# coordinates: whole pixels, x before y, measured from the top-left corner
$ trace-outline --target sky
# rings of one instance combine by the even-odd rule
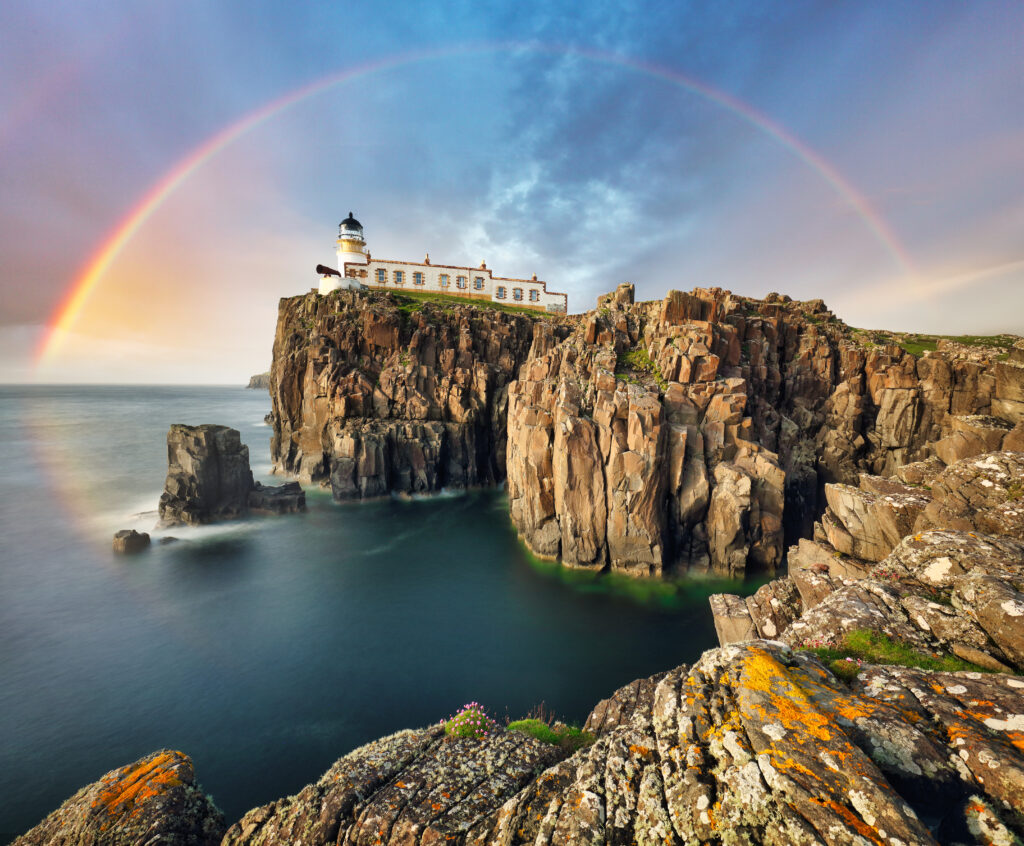
[[[757,298],[775,290],[798,299],[821,298],[852,326],[950,334],[1024,333],[1024,2],[616,2],[436,0],[379,4],[253,0],[8,0],[0,5],[0,382],[236,384],[269,367],[278,300],[313,288],[317,263],[332,264],[338,222],[354,211],[376,257],[474,265],[484,259],[499,276],[537,276],[568,295],[570,313],[592,308],[598,295],[630,280],[642,299],[661,298],[670,289],[717,286]]]

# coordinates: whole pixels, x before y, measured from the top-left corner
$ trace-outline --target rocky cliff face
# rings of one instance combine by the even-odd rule
[[[585,317],[566,340],[527,362],[510,388],[508,470],[512,517],[533,552],[571,565],[653,576],[702,569],[735,576],[751,569],[772,571],[781,561],[785,542],[807,535],[824,507],[823,483],[857,480],[861,472],[888,475],[901,465],[931,455],[934,443],[969,428],[972,447],[1005,435],[1015,421],[1016,407],[998,406],[1009,418],[984,418],[1000,397],[1017,395],[999,387],[991,352],[962,347],[917,358],[896,345],[877,346],[840,322],[818,301],[798,304],[776,294],[758,302],[717,289],[670,293],[663,301],[634,304],[630,286],[623,286]],[[997,363],[1004,380],[1009,384],[1020,369],[1013,361]],[[958,442],[946,451],[951,457],[968,448]],[[892,544],[902,538],[901,526],[892,527]]]
[[[1024,349],[1014,349],[1008,361],[995,361],[996,350],[947,343],[922,357],[841,323],[820,301],[796,302],[775,294],[756,301],[713,288],[671,293],[662,301],[634,303],[632,286],[622,286],[583,317],[554,320],[478,307],[404,303],[384,293],[312,295],[282,300],[271,372],[275,469],[330,486],[338,500],[507,481],[512,519],[532,552],[573,566],[655,577],[693,570],[735,575],[778,567],[787,543],[811,536],[813,523],[825,511],[825,483],[857,484],[861,473],[888,477],[900,466],[930,458],[943,462],[982,452],[1024,418]]]
[[[271,448],[275,470],[329,486],[338,501],[378,496],[391,492],[416,493],[499,482],[505,479],[506,406],[508,385],[533,348],[535,326],[544,325],[544,337],[553,341],[568,332],[561,323],[492,309],[431,304],[403,304],[384,293],[336,292],[326,297],[311,295],[281,300],[271,376],[274,433]]]

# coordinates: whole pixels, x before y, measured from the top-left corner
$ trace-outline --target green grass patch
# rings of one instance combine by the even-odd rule
[[[655,362],[650,357],[646,349],[639,347],[620,354],[617,359],[616,368],[616,378],[636,384],[643,384],[643,378],[637,378],[637,374],[645,374],[654,379],[662,391],[666,390],[668,386]]]
[[[529,735],[544,743],[561,747],[573,753],[579,749],[593,744],[596,739],[594,735],[576,726],[569,726],[557,723],[553,726],[543,720],[535,718],[529,718],[510,722],[507,727],[507,731],[518,731]]]
[[[869,630],[856,630],[847,634],[838,645],[809,645],[802,648],[815,654],[837,677],[850,680],[856,677],[862,664],[891,665],[947,672],[967,671],[992,672],[984,668],[946,653],[928,653],[920,651],[883,633]]]
[[[542,310],[537,310],[523,306],[518,306],[480,299],[472,299],[459,296],[407,290],[400,291],[387,291],[398,303],[398,308],[409,315],[420,310],[425,303],[432,303],[442,306],[466,306],[488,308],[508,313],[526,315],[538,318],[550,318],[556,315]]]

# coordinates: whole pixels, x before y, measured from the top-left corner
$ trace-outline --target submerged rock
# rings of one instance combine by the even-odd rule
[[[114,536],[113,541],[113,552],[121,554],[134,554],[144,551],[150,544],[150,538],[149,534],[127,529],[118,531]]]
[[[179,751],[163,750],[141,758],[134,763],[108,773],[92,784],[80,790],[29,832],[13,841],[12,846],[153,846],[217,846],[226,830],[224,817],[196,782],[191,760]]]

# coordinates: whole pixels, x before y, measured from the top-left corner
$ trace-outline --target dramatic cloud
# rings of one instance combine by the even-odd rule
[[[238,382],[267,365],[278,298],[309,290],[315,263],[332,261],[335,225],[351,208],[362,221],[377,256],[488,264],[501,274],[537,275],[570,294],[570,310],[588,309],[599,293],[628,278],[649,299],[672,287],[718,285],[756,296],[775,289],[801,298],[822,297],[849,323],[940,332],[1024,332],[1024,204],[1024,56],[1018,47],[1024,12],[1018,3],[705,4],[673,3],[400,3],[384,7],[270,2],[80,3],[15,0],[0,7],[0,155],[4,167],[0,208],[0,380]],[[52,358],[37,369],[34,355],[82,269],[162,178],[219,132],[290,92],[348,70],[351,77],[268,116],[176,182],[104,269]]]

